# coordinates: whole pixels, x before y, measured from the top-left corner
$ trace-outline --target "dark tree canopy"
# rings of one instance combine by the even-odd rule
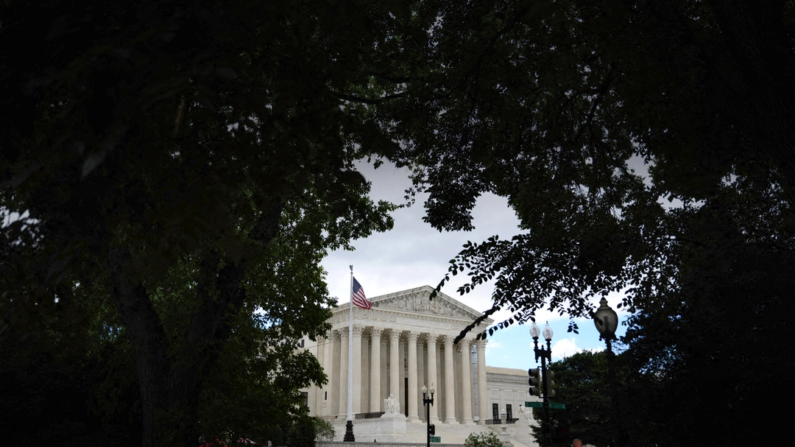
[[[618,291],[631,315],[627,351],[637,369],[654,371],[661,377],[655,397],[671,416],[655,432],[659,445],[684,445],[699,439],[700,445],[757,444],[784,423],[782,415],[761,412],[762,389],[792,388],[786,372],[794,365],[792,351],[794,303],[791,298],[795,232],[792,204],[795,188],[795,8],[794,2],[690,1],[565,1],[425,2],[417,16],[437,18],[403,72],[404,82],[383,94],[402,96],[379,105],[373,112],[384,129],[403,144],[392,159],[413,169],[415,189],[428,191],[426,222],[441,231],[471,229],[471,211],[481,193],[490,192],[506,197],[519,218],[522,232],[511,239],[466,243],[439,287],[453,275],[467,271],[471,281],[458,290],[463,294],[494,278],[493,311],[507,309],[513,316],[478,335],[483,337],[512,324],[526,322],[544,306],[573,317],[590,317],[592,297]],[[643,164],[649,169],[647,176],[630,168]],[[741,430],[759,414],[754,430]]]
[[[426,221],[439,230],[469,229],[475,200],[486,191],[507,197],[524,231],[512,239],[469,243],[451,263],[450,274],[466,271],[472,276],[462,293],[496,277],[493,309],[509,309],[514,315],[489,331],[527,320],[545,305],[574,317],[590,315],[589,297],[621,290],[633,316],[628,345],[638,369],[658,369],[661,390],[670,390],[692,370],[719,371],[733,364],[753,367],[736,388],[739,398],[759,402],[751,379],[765,373],[765,383],[784,383],[792,362],[791,347],[771,374],[760,366],[775,364],[776,348],[758,349],[759,341],[793,339],[790,273],[794,264],[792,198],[795,185],[795,7],[792,2],[694,1],[421,1],[175,2],[51,1],[0,4],[0,208],[27,216],[2,228],[2,316],[14,314],[14,329],[27,319],[45,319],[76,300],[110,300],[107,333],[123,330],[135,365],[140,394],[143,444],[191,445],[198,438],[202,390],[247,385],[226,380],[219,365],[229,352],[250,353],[255,328],[278,328],[270,340],[321,334],[326,293],[318,263],[326,251],[390,226],[389,204],[370,202],[367,185],[352,163],[369,156],[384,156],[414,171],[415,188],[429,191]],[[695,420],[678,441],[702,428],[710,401],[693,399]],[[288,303],[307,313],[310,330],[287,319]],[[742,416],[731,406],[722,424],[737,427]],[[251,319],[254,308],[264,307],[268,324],[257,326]],[[650,166],[647,179],[629,169],[639,160]],[[740,315],[748,322],[729,334]],[[323,380],[311,371],[304,382]]]
[[[515,307],[522,322],[546,301],[576,317],[590,313],[582,297],[631,287],[626,304],[634,310],[656,292],[677,285],[678,262],[668,262],[691,241],[683,222],[718,203],[729,207],[734,220],[747,233],[780,229],[779,237],[770,241],[782,249],[791,247],[790,211],[785,199],[792,195],[794,127],[782,124],[792,122],[795,67],[792,2],[752,5],[741,2],[473,2],[464,7],[441,1],[424,5],[438,20],[427,35],[421,68],[401,86],[407,99],[392,100],[377,110],[383,125],[405,143],[395,159],[415,168],[415,187],[429,191],[426,220],[438,230],[471,229],[471,210],[478,196],[488,191],[507,197],[526,232],[509,241],[494,240],[468,246],[452,264],[451,274],[467,269],[472,275],[471,288],[496,275],[495,307]],[[753,222],[759,211],[748,206],[760,197],[779,204],[766,222]],[[647,180],[630,169],[630,162],[645,162],[650,166]],[[683,203],[673,210],[662,205],[669,199]]]
[[[54,315],[77,300],[110,300],[112,312],[98,323],[99,337],[121,334],[128,341],[139,388],[143,445],[195,445],[199,436],[238,430],[250,434],[256,421],[299,412],[297,388],[325,380],[315,360],[294,354],[291,345],[277,345],[305,333],[313,338],[325,332],[329,300],[319,262],[328,250],[347,246],[351,240],[391,228],[390,204],[370,201],[366,180],[354,169],[353,162],[373,154],[390,154],[396,145],[384,137],[357,98],[368,95],[369,72],[382,69],[376,48],[407,10],[402,4],[343,2],[129,2],[107,1],[74,2],[56,0],[39,2],[4,2],[0,7],[0,145],[0,207],[4,217],[23,215],[2,229],[2,328],[25,328],[15,322]],[[241,402],[221,391],[231,389],[240,397],[252,383],[236,383],[247,369],[257,381],[284,372],[252,398],[281,394],[267,414],[242,414]],[[200,418],[209,415],[234,415],[234,420]],[[19,319],[4,321],[12,313]]]

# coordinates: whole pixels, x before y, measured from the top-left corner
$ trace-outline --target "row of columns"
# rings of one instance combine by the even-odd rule
[[[437,384],[437,389],[441,391],[439,376],[437,369],[437,342],[441,340],[444,344],[444,381],[446,389],[442,392],[443,402],[437,398],[435,406],[431,406],[429,417],[431,423],[440,422],[437,406],[444,405],[445,423],[457,423],[455,404],[456,396],[453,336],[415,331],[370,327],[369,332],[371,344],[369,367],[369,411],[383,411],[382,402],[390,393],[401,402],[401,409],[408,408],[407,421],[418,421],[419,390],[417,349],[420,335],[424,335],[423,342],[428,346],[427,371],[429,382]],[[323,365],[329,381],[325,392],[338,390],[337,416],[344,419],[347,415],[347,392],[348,356],[353,355],[354,387],[352,391],[354,413],[361,413],[361,393],[363,384],[361,366],[363,326],[353,325],[353,353],[348,352],[348,328],[335,330],[323,344]],[[460,377],[462,382],[460,402],[462,408],[460,424],[473,424],[471,353],[470,345],[474,343],[478,349],[477,361],[478,377],[479,413],[481,421],[487,419],[488,401],[486,393],[485,348],[486,342],[463,339],[457,345],[461,361]],[[389,388],[387,395],[381,396],[381,337],[387,332],[389,339],[388,349],[389,361]],[[401,361],[399,346],[401,334],[406,341],[406,354],[408,376],[408,402],[402,402],[399,383]],[[334,340],[339,340],[339,358],[334,358]],[[328,407],[324,416],[335,416],[334,408]]]

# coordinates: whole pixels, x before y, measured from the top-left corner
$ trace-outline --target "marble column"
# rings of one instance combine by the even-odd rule
[[[437,346],[436,342],[439,335],[433,334],[428,334],[426,338],[427,348],[428,353],[427,358],[428,383],[427,384],[428,390],[432,387],[439,388],[439,382],[437,372]],[[434,405],[430,406],[429,411],[429,415],[430,423],[436,423],[439,421],[437,408],[438,404],[438,400],[435,395],[434,400]]]
[[[466,339],[462,339],[459,343],[460,347],[462,366],[461,370],[462,394],[462,419],[461,424],[473,424],[472,409],[472,387],[471,362],[470,341]]]
[[[389,359],[389,392],[392,397],[400,402],[402,400],[402,396],[400,396],[400,377],[399,340],[399,332],[393,329],[390,332]],[[401,402],[401,410],[405,409],[406,402]]]
[[[349,334],[348,330],[346,329],[340,331],[340,338],[341,342],[339,370],[340,372],[338,381],[339,385],[338,414],[337,419],[343,421],[347,420],[347,396],[348,374],[348,365],[349,345],[348,347]]]
[[[373,327],[370,331],[371,344],[370,363],[370,401],[369,412],[380,412],[383,398],[380,394],[381,386],[380,380],[381,376],[380,365],[381,367],[381,328]]]
[[[327,362],[327,358],[325,354],[325,346],[328,342],[327,337],[317,337],[316,353],[316,357],[324,373],[326,373],[327,368],[326,364]],[[313,416],[323,416],[323,407],[324,401],[323,397],[324,387],[320,386],[315,388],[315,403],[313,407],[309,407],[313,410]]]
[[[485,356],[486,340],[480,340],[476,342],[477,350],[478,393],[479,403],[479,425],[485,425],[485,420],[489,419],[488,414],[489,405],[488,392],[486,384],[487,373],[486,372]]]
[[[418,420],[418,397],[420,393],[417,381],[418,372],[417,361],[417,344],[418,334],[415,332],[407,332],[408,365],[408,413],[407,422],[413,422]]]
[[[455,387],[454,368],[453,353],[454,347],[453,343],[454,337],[448,335],[444,336],[445,353],[444,357],[445,367],[445,386],[443,395],[445,408],[445,423],[451,424],[456,422],[455,413]]]
[[[333,401],[332,397],[333,393],[332,388],[335,383],[335,376],[334,372],[335,368],[333,360],[333,352],[334,340],[339,337],[334,331],[330,331],[326,340],[324,358],[324,366],[327,376],[328,382],[324,387],[324,395],[325,409],[323,415],[327,416],[331,416],[335,413],[331,406]]]
[[[362,372],[362,338],[363,326],[353,324],[353,370],[352,411],[353,415],[361,412],[362,404],[361,399],[362,391],[362,387],[364,383]]]

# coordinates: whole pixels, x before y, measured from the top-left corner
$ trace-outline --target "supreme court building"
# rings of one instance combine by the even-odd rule
[[[331,319],[332,329],[325,337],[313,342],[307,339],[303,340],[304,346],[317,357],[328,377],[327,385],[304,390],[311,415],[338,423],[347,417],[348,356],[353,355],[353,375],[352,406],[355,419],[378,418],[385,411],[384,400],[391,396],[398,401],[407,423],[425,421],[421,390],[423,385],[436,386],[435,405],[430,407],[430,422],[438,426],[447,424],[482,425],[488,420],[499,419],[498,410],[507,410],[509,419],[530,418],[521,408],[525,401],[538,399],[529,395],[527,370],[486,367],[486,340],[475,341],[475,335],[492,324],[494,320],[486,319],[455,345],[453,341],[463,329],[483,314],[442,293],[429,300],[433,287],[424,286],[371,298],[372,309],[353,308],[353,352],[348,352],[349,302],[334,309]],[[526,356],[531,361],[531,348],[527,352],[515,354]]]

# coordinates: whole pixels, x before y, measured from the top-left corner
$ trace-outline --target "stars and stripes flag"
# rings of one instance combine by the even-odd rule
[[[366,299],[364,290],[355,278],[353,278],[351,301],[352,300],[353,304],[360,308],[371,309],[372,303]]]

